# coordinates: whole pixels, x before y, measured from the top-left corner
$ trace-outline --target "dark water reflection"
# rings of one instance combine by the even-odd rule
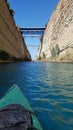
[[[2,97],[9,88],[11,86],[14,84],[15,84],[19,85],[22,90],[29,101],[34,110],[37,114],[40,121],[44,129],[45,130],[73,130],[73,64],[53,63],[34,63],[36,62],[30,63],[29,62],[27,63],[1,64],[0,67],[0,98],[2,98]]]

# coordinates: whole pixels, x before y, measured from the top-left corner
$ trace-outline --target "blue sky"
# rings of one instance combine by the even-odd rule
[[[10,3],[11,8],[13,8],[15,12],[14,18],[16,23],[19,27],[44,27],[46,23],[47,23],[50,18],[51,15],[57,4],[59,0],[8,0]],[[39,45],[40,43],[40,42],[39,38],[25,38],[25,40],[26,44],[35,45]],[[28,46],[28,48],[31,54],[33,60],[37,52],[38,46],[37,47],[33,47],[33,48],[30,46]]]

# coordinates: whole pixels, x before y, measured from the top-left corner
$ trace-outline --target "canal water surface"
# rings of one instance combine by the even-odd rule
[[[16,63],[4,64],[0,64],[0,98],[2,98],[7,90],[14,84],[17,84],[22,90],[24,94],[29,101],[33,109],[36,113],[38,115],[38,119],[39,119],[42,125],[44,130],[73,130],[73,64],[59,63],[54,63],[36,62],[25,62],[21,63]]]

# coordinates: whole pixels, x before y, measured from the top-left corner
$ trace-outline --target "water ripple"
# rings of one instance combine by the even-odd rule
[[[46,62],[41,63],[37,62],[38,63],[31,63],[27,62],[29,63],[24,63],[6,64],[0,65],[0,98],[2,98],[2,97],[7,90],[8,90],[11,85],[15,83],[20,86],[23,92],[29,101],[34,110],[37,114],[40,121],[44,129],[45,130],[73,130],[73,66],[72,64],[50,63],[44,63]]]

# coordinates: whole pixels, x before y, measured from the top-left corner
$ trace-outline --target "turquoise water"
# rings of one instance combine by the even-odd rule
[[[25,63],[18,63],[4,64],[0,64],[0,98],[2,98],[5,93],[9,88],[11,86],[14,84],[15,84],[19,85],[23,92],[25,96],[26,96],[35,112],[36,112],[40,121],[42,125],[44,130],[73,130],[73,64],[54,63],[36,62],[29,62]]]

